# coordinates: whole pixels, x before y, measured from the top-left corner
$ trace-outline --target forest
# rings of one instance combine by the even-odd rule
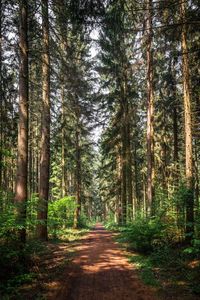
[[[38,292],[37,280],[41,277],[42,262],[53,253],[67,245],[67,252],[75,241],[81,244],[92,229],[107,244],[102,237],[112,231],[116,241],[129,252],[129,261],[136,267],[140,280],[160,291],[150,299],[200,299],[200,97],[200,0],[4,0],[0,0],[0,254],[0,298],[4,300],[11,299],[84,299],[79,295],[63,298],[59,296],[49,297],[42,286]],[[143,298],[125,298],[116,294],[115,298],[109,297],[104,299],[147,299]],[[88,294],[87,300],[103,299],[99,294],[93,298]],[[174,294],[175,288],[180,291],[181,298]],[[29,285],[36,281],[36,292]],[[65,268],[66,261],[62,266],[56,266],[54,270]]]

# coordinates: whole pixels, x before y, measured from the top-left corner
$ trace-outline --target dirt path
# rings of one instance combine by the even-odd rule
[[[59,285],[59,289],[48,295],[47,299],[55,300],[126,300],[156,300],[156,297],[150,289],[142,284],[138,278],[135,271],[133,270],[133,266],[128,263],[120,247],[114,242],[112,233],[107,231],[99,224],[88,235],[84,237],[76,247],[76,255],[72,263],[67,268],[63,277],[63,281]]]

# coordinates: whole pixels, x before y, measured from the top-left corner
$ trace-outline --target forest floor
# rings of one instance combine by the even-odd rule
[[[68,243],[63,242],[55,244],[49,243],[49,252],[41,257],[35,265],[33,272],[38,272],[38,276],[36,280],[29,284],[24,285],[19,292],[18,296],[11,299],[48,300],[141,300],[154,300],[159,299],[166,300],[170,299],[174,300],[183,299],[200,299],[193,296],[184,295],[181,290],[168,293],[166,289],[161,292],[159,287],[146,286],[139,277],[139,273],[135,265],[128,262],[127,258],[130,254],[115,241],[116,234],[106,230],[98,223],[93,230],[83,236],[79,240]]]

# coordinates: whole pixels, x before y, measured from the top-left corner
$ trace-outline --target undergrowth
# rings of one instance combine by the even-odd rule
[[[176,238],[177,233],[171,224],[169,225],[166,221],[161,218],[154,218],[146,219],[138,218],[135,222],[126,226],[118,226],[111,222],[106,225],[107,228],[111,230],[118,230],[119,234],[117,238],[118,242],[123,244],[130,254],[128,258],[131,263],[133,263],[144,283],[158,288],[163,289],[167,281],[168,290],[173,289],[175,290],[182,289],[185,293],[196,294],[200,295],[200,280],[199,276],[200,272],[200,246],[199,239],[196,237],[193,241],[191,246],[187,246]],[[169,291],[165,290],[165,294]]]
[[[33,272],[34,266],[37,261],[37,257],[44,257],[52,254],[50,253],[48,246],[51,244],[56,244],[64,242],[68,243],[73,242],[80,239],[83,235],[89,231],[89,228],[77,229],[77,230],[70,228],[64,228],[58,230],[55,237],[54,235],[50,234],[49,242],[41,242],[34,239],[28,240],[25,246],[23,248],[20,244],[16,239],[14,235],[6,240],[1,238],[0,245],[0,270],[1,268],[0,276],[0,299],[6,300],[14,298],[21,299],[18,293],[18,288],[25,284],[28,284],[38,279],[39,273]]]

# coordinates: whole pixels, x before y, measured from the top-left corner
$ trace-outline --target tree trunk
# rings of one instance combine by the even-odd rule
[[[41,147],[40,168],[39,191],[39,201],[38,220],[39,222],[37,230],[39,239],[44,240],[48,240],[47,225],[48,204],[49,190],[49,183],[50,161],[50,68],[49,45],[49,30],[48,7],[48,0],[42,0],[42,19],[43,41],[43,45],[42,78],[42,100],[43,106],[41,128],[42,135],[41,138]]]
[[[134,175],[133,179],[134,185],[134,191],[133,208],[133,218],[137,217],[136,216],[136,212],[139,211],[140,211],[141,208],[139,196],[138,179],[139,172],[138,171],[137,154],[136,142],[135,144],[134,142]]]
[[[25,0],[20,2],[20,40],[19,44],[20,50],[20,57],[19,80],[19,112],[18,135],[18,152],[17,169],[16,184],[15,201],[18,206],[18,218],[20,223],[23,227],[19,231],[19,235],[21,242],[26,242],[26,230],[25,226],[26,216],[27,187],[28,165],[28,45],[27,32],[28,10],[28,4]]]
[[[121,162],[122,161],[121,154],[121,149],[118,147],[116,147],[117,155],[117,187],[116,204],[116,214],[117,224],[121,225],[122,223],[122,202],[121,195],[122,195],[121,191],[122,185]]]
[[[192,133],[191,109],[190,85],[190,79],[189,68],[188,55],[187,38],[186,15],[186,3],[182,1],[181,6],[181,16],[183,24],[182,25],[181,41],[182,49],[182,57],[183,79],[183,89],[184,111],[184,116],[185,138],[185,161],[186,183],[188,191],[186,202],[186,229],[185,231],[186,235],[186,239],[189,243],[191,241],[194,230],[194,197],[193,193],[194,187],[193,168],[193,164]]]
[[[122,186],[121,190],[122,214],[122,224],[126,224],[127,220],[127,163],[126,158],[127,160],[126,153],[126,146],[127,140],[126,133],[127,135],[126,129],[124,109],[123,105],[122,104],[123,114],[123,118],[121,128],[121,141],[122,145],[121,162],[121,170]]]
[[[81,160],[80,143],[80,135],[79,128],[77,128],[76,133],[76,207],[74,215],[74,227],[75,229],[78,228],[79,224],[81,209],[81,180]]]
[[[62,183],[61,181],[62,189],[62,196],[63,198],[66,194],[66,190],[65,169],[65,130],[64,126],[65,122],[65,116],[64,99],[64,80],[62,75],[61,84],[61,92],[62,110],[62,143],[62,151],[61,155],[62,165]]]
[[[152,0],[147,0],[147,56],[147,215],[154,215],[154,205],[153,201],[154,195],[154,142],[153,121],[154,100],[153,97],[153,65],[152,42],[152,37],[153,33],[152,28]]]
[[[2,186],[2,182],[3,156],[3,85],[2,68],[2,1],[0,0],[0,189]]]
[[[127,130],[127,147],[126,151],[127,163],[127,193],[128,211],[128,218],[130,222],[133,218],[134,205],[133,200],[133,195],[132,178],[132,160],[131,145],[130,124],[129,120],[128,118],[128,122],[126,130]],[[129,116],[128,117],[129,119]]]
[[[195,172],[195,182],[194,186],[195,192],[195,201],[197,213],[198,216],[199,213],[199,198],[200,194],[199,187],[200,182],[199,177],[199,172],[198,155],[198,146],[195,140],[194,154],[195,158],[194,166]]]

